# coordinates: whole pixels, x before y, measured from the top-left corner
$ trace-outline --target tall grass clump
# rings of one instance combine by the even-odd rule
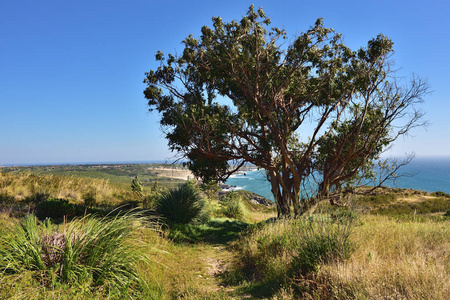
[[[186,224],[194,222],[205,223],[208,218],[205,202],[202,198],[197,187],[191,182],[187,182],[179,187],[170,191],[164,192],[156,202],[156,211],[163,217],[170,222],[177,224]]]
[[[260,283],[260,287],[270,294],[275,292],[282,286],[288,286],[292,284],[292,279],[310,277],[317,273],[321,265],[334,261],[342,261],[349,257],[352,247],[349,238],[352,226],[352,220],[345,221],[341,218],[339,222],[326,215],[315,215],[313,217],[298,219],[281,219],[271,223],[261,223],[252,230],[237,243],[237,248],[241,258],[241,267],[250,278]]]
[[[5,276],[30,272],[37,284],[51,289],[62,285],[94,291],[119,297],[129,296],[135,292],[145,290],[146,285],[136,270],[136,264],[151,263],[143,250],[143,243],[134,232],[147,222],[134,212],[100,219],[90,216],[59,225],[52,224],[49,219],[41,223],[34,215],[29,215],[10,229],[9,233],[2,235],[0,245],[0,269]]]
[[[221,200],[222,210],[222,214],[227,217],[232,218],[239,220],[244,220],[247,213],[242,201],[241,196],[236,193],[232,191],[232,192],[227,193]]]

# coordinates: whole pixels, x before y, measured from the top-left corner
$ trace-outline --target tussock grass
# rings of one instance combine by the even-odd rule
[[[226,217],[231,218],[242,221],[246,220],[247,212],[242,199],[240,195],[234,192],[230,192],[224,196],[219,203],[223,206],[222,207],[221,213]]]
[[[191,182],[188,182],[177,188],[163,193],[156,202],[156,211],[168,221],[177,224],[187,224],[192,222],[203,223],[207,221],[209,217],[208,214],[204,199],[201,196],[198,187]]]
[[[0,269],[3,274],[0,287],[6,293],[14,294],[16,285],[9,278],[21,278],[23,274],[30,274],[31,278],[21,283],[22,287],[29,288],[34,287],[36,292],[41,293],[47,289],[53,290],[61,287],[80,289],[90,293],[101,295],[108,295],[121,298],[131,296],[135,293],[146,294],[152,294],[154,291],[140,275],[135,267],[139,264],[150,265],[155,264],[146,254],[150,249],[145,246],[145,242],[136,232],[149,222],[134,212],[100,219],[90,216],[59,225],[54,225],[48,220],[42,223],[33,215],[28,216],[21,221],[14,224],[8,233],[1,235],[0,250]]]

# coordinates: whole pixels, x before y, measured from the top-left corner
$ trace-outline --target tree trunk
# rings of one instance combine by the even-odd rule
[[[274,170],[268,170],[267,177],[269,181],[271,184],[271,189],[273,196],[274,196],[277,207],[277,212],[278,218],[282,218],[289,217],[290,215],[290,199],[286,197],[286,193],[282,192],[280,184],[278,181],[278,178]]]

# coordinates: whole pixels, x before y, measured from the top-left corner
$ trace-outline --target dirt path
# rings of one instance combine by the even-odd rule
[[[175,248],[172,253],[176,258],[176,263],[172,262],[170,267],[168,276],[171,282],[170,287],[172,298],[179,299],[238,299],[242,298],[235,295],[235,288],[227,287],[223,281],[223,274],[231,264],[234,258],[233,254],[226,246],[205,244],[188,245],[180,245]]]

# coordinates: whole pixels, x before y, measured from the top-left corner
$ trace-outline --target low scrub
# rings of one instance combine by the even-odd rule
[[[381,194],[365,196],[360,197],[356,202],[358,204],[372,208],[380,207],[391,204],[392,203],[397,199],[397,195],[392,193],[381,193]]]
[[[341,261],[349,257],[352,249],[349,238],[352,223],[350,219],[344,223],[342,216],[339,222],[333,220],[332,216],[321,214],[313,217],[294,220],[279,220],[273,223],[259,224],[240,240],[236,245],[241,258],[241,266],[250,278],[260,283],[256,285],[263,293],[272,294],[281,286],[291,285],[292,278],[302,278],[316,273],[321,265],[334,261]]]
[[[136,265],[150,262],[143,250],[143,244],[134,232],[148,222],[134,212],[118,216],[99,219],[89,216],[56,226],[48,219],[42,223],[33,215],[28,216],[11,228],[9,232],[1,236],[0,249],[0,268],[6,279],[10,276],[14,278],[23,274],[30,274],[31,287],[38,285],[51,290],[60,287],[72,287],[98,294],[116,296],[120,298],[133,295],[136,291],[143,292],[146,288],[146,284],[141,278],[136,270]],[[6,292],[14,293],[14,284],[0,287]]]
[[[450,194],[440,191],[436,191],[436,192],[430,194],[433,196],[441,197],[450,198]]]
[[[422,201],[414,202],[403,202],[392,204],[386,207],[382,207],[372,211],[371,213],[375,214],[386,215],[403,215],[424,214],[439,213],[444,212],[450,209],[450,203],[449,199],[445,198],[435,198],[431,199],[427,199]]]
[[[241,198],[241,196],[234,192],[230,192],[224,196],[221,200],[220,202],[222,206],[222,210],[221,211],[224,216],[230,218],[243,221],[245,219],[247,212]]]

